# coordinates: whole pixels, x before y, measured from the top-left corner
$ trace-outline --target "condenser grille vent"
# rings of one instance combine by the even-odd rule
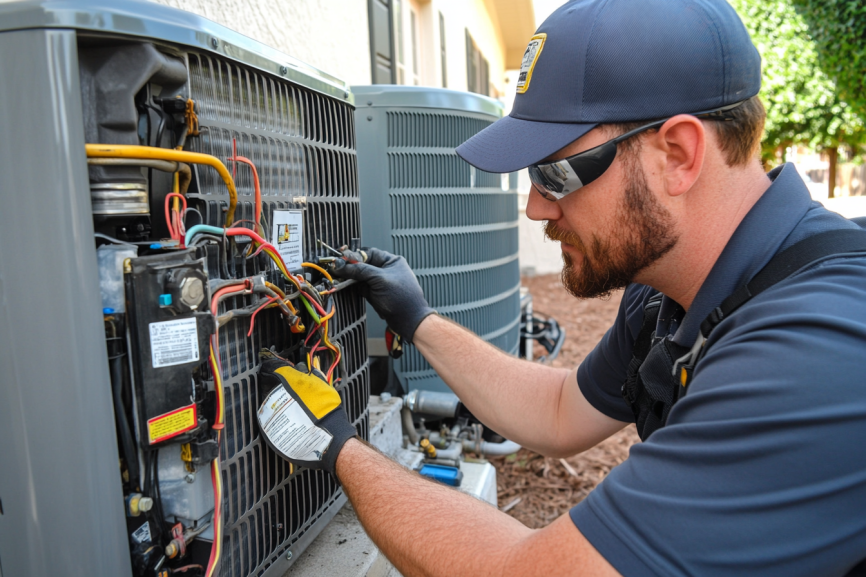
[[[388,127],[388,147],[428,147],[455,148],[473,135],[492,124],[493,120],[439,113],[395,111],[387,113]]]
[[[188,139],[187,149],[217,156],[229,167],[234,143],[238,154],[252,160],[258,169],[263,203],[262,223],[269,231],[274,209],[304,208],[305,256],[308,261],[325,254],[316,251],[316,238],[337,247],[361,236],[353,111],[350,105],[222,59],[198,53],[189,53],[191,97],[195,101],[201,126],[201,136]],[[263,347],[280,351],[297,351],[301,343],[271,309],[258,314],[252,338],[248,338],[249,320],[236,320],[219,329],[220,355],[224,379],[226,423],[222,453],[224,532],[222,576],[268,575],[268,568],[291,547],[296,559],[307,539],[329,508],[341,506],[344,496],[334,480],[328,474],[307,470],[291,472],[288,463],[277,457],[263,442],[256,426],[258,354]],[[365,439],[368,434],[369,365],[366,347],[365,302],[352,288],[335,294],[337,314],[330,324],[331,338],[342,345],[346,377],[338,388],[350,419]],[[207,223],[222,226],[228,196],[215,170],[197,169],[198,193],[189,195]],[[238,278],[265,272],[269,280],[285,288],[284,280],[274,273],[267,259],[261,256],[249,259],[236,255],[224,270],[211,270],[213,277]],[[239,197],[236,220],[253,219],[254,181],[247,166],[234,169]],[[223,306],[239,307],[251,304],[247,296]]]
[[[354,88],[357,100],[369,103],[356,112],[359,147],[359,177],[361,181],[365,244],[385,247],[405,257],[415,273],[430,304],[440,312],[511,354],[517,351],[519,327],[518,215],[516,190],[503,189],[503,176],[474,169],[457,155],[455,148],[497,120],[500,115],[496,105],[483,97],[439,89],[378,86]],[[405,388],[448,389],[414,347],[409,346],[393,367]],[[372,318],[370,338],[382,339],[384,326]]]
[[[502,264],[481,268],[435,274],[421,274],[418,278],[426,297],[431,300],[437,302],[438,310],[444,312],[450,307],[458,307],[466,304],[466,287],[472,287],[473,301],[481,301],[492,298],[505,291],[513,289],[515,274],[519,274],[519,261],[512,258],[506,258]]]
[[[417,274],[423,273],[423,269],[450,267],[479,264],[512,256],[518,249],[518,237],[514,234],[513,227],[493,229],[492,230],[424,233],[410,236],[398,233],[393,234],[394,250],[404,256]],[[468,295],[472,287],[464,287]]]
[[[199,118],[230,124],[238,127],[305,139],[312,142],[349,149],[354,149],[354,124],[352,118],[353,112],[350,106],[314,92],[256,72],[226,60],[201,54],[189,53],[189,67],[191,90],[197,97]]]
[[[513,352],[518,344],[518,340],[519,318],[507,323],[503,323],[503,318],[510,318],[515,307],[519,308],[519,284],[516,290],[506,290],[493,302],[480,306],[464,306],[459,309],[441,312],[446,316],[463,326],[471,328],[477,335],[507,351]],[[430,376],[431,367],[416,348],[410,346],[400,359],[402,376],[407,379]]]
[[[394,189],[407,188],[485,188],[496,187],[501,189],[501,175],[477,170],[463,160],[453,152],[421,152],[417,153],[403,152],[389,152],[390,188]]]
[[[518,214],[513,192],[483,192],[473,191],[461,193],[426,192],[420,193],[391,193],[391,221],[393,230],[475,226],[517,221]]]

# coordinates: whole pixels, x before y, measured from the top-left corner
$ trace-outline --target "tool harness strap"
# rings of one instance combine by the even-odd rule
[[[697,362],[703,357],[707,349],[706,342],[714,328],[723,320],[752,298],[803,269],[827,258],[866,253],[866,229],[839,229],[816,234],[798,242],[774,256],[767,265],[746,284],[739,288],[710,313],[702,323],[695,345],[690,349],[677,344],[669,337],[656,337],[655,332],[662,297],[660,293],[650,298],[645,305],[643,324],[634,342],[633,355],[628,367],[626,380],[622,387],[622,395],[632,410],[641,440],[645,440],[656,430],[665,426],[669,412],[678,399],[685,395]]]

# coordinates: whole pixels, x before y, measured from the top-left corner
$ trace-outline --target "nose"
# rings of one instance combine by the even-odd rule
[[[539,221],[549,220],[552,221],[558,220],[562,216],[562,212],[558,202],[553,202],[546,199],[539,193],[534,184],[530,191],[526,208],[526,215],[530,220]]]

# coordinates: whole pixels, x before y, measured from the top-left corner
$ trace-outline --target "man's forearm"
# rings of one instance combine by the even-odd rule
[[[346,443],[337,460],[337,472],[344,489],[367,533],[403,575],[451,576],[456,575],[501,575],[516,545],[535,532],[484,502],[456,490],[428,480],[404,468],[360,441],[353,439]]]
[[[431,365],[475,416],[498,433],[526,447],[550,456],[565,456],[590,448],[623,426],[595,410],[583,397],[577,385],[574,371],[553,368],[513,357],[492,346],[462,327],[437,315],[430,315],[416,329],[414,343]]]

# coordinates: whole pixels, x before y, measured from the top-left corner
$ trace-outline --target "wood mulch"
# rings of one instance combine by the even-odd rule
[[[491,460],[497,470],[498,502],[501,509],[531,528],[544,527],[563,514],[580,501],[617,465],[626,460],[630,446],[639,440],[634,426],[630,425],[597,446],[579,455],[564,459],[547,458],[526,449],[521,449],[517,454]],[[597,299],[580,301],[569,295],[562,286],[558,274],[523,278],[523,283],[532,293],[535,314],[544,313],[554,317],[566,331],[566,340],[558,357],[549,363],[552,367],[575,368],[595,346],[614,321],[622,294],[618,292],[606,300]],[[536,344],[535,357],[539,357],[546,352]]]

